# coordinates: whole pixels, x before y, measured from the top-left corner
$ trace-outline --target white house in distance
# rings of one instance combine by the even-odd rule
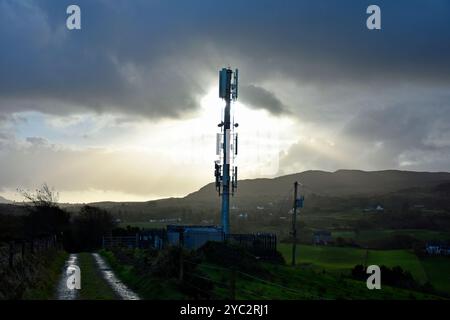
[[[384,211],[384,207],[380,204],[377,205],[372,207],[368,207],[363,210],[365,212],[372,212],[383,213]]]
[[[430,242],[426,244],[425,250],[428,255],[435,255],[450,256],[450,247],[448,244],[441,242]]]

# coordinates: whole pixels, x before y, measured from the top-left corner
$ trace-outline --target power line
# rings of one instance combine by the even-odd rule
[[[305,293],[295,289],[287,287],[277,283],[262,279],[241,271],[236,271],[236,272],[245,276],[252,279],[259,281],[263,283],[281,288],[285,290],[291,291],[293,293],[299,294],[303,295]],[[228,268],[216,266],[214,266],[206,264],[196,264],[201,267],[204,267],[217,270],[232,272],[232,270]],[[207,280],[221,284],[222,286],[226,286],[229,284],[224,284],[224,283],[214,279],[208,278],[191,273],[189,273],[190,275]],[[187,260],[184,262],[192,263],[190,264],[195,264],[195,263],[192,262]]]
[[[226,284],[218,280],[213,279],[205,277],[192,273],[188,273],[189,275],[202,279],[213,282],[217,284],[219,284],[223,286],[228,286],[228,284]]]
[[[254,296],[257,298],[261,298],[269,300],[271,300],[271,298],[261,294],[257,293],[253,291],[241,288],[237,288],[237,290],[239,290]]]
[[[187,260],[184,261],[187,262],[193,265],[196,265],[200,267],[204,267],[212,269],[220,270],[224,271],[228,271],[232,270],[224,267],[215,266],[207,264],[201,263],[197,263]]]
[[[261,298],[270,300],[271,298],[257,292],[241,288],[242,287],[240,287],[235,288],[239,291],[241,291],[251,295],[257,298]],[[225,287],[226,287],[229,285],[213,279],[211,279],[197,275],[196,274],[188,273],[189,274],[192,276],[203,279],[212,281],[220,284]],[[190,282],[186,282],[186,284],[206,294],[211,294],[211,293],[199,287],[194,285]]]
[[[236,271],[239,273],[243,275],[258,281],[274,286],[299,294],[303,294],[303,292],[287,287],[284,286],[279,284],[262,279],[251,275],[240,271]]]
[[[213,295],[212,292],[210,292],[196,286],[189,282],[185,281],[184,283],[189,286],[209,296],[212,296]]]

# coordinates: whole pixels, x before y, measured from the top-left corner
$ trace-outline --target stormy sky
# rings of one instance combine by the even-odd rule
[[[239,159],[241,178],[269,177],[311,169],[334,171],[341,168],[371,170],[392,169],[430,171],[448,171],[450,167],[450,2],[446,0],[353,1],[246,0],[214,1],[194,0],[123,1],[117,0],[0,0],[0,195],[11,198],[20,198],[15,188],[36,188],[45,181],[58,190],[62,201],[141,200],[184,195],[213,180],[212,170],[215,157],[215,136],[223,104],[217,97],[218,70],[224,67],[240,68],[240,98],[234,106],[241,144]],[[66,29],[66,9],[72,3],[81,7],[82,30]],[[366,8],[372,4],[380,5],[382,30],[366,29]]]

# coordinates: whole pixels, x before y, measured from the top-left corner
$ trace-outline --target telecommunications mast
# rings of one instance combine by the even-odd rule
[[[238,150],[238,136],[234,129],[238,127],[238,123],[231,123],[230,117],[231,109],[231,101],[236,101],[238,96],[238,70],[233,71],[229,68],[223,68],[219,73],[219,97],[225,100],[225,107],[223,115],[223,120],[218,125],[221,132],[217,134],[216,154],[219,156],[219,160],[215,161],[215,181],[216,189],[222,197],[221,218],[221,223],[225,235],[229,233],[229,204],[230,192],[232,196],[237,188],[237,166],[233,163]]]

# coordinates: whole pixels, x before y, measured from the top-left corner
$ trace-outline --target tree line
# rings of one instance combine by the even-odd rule
[[[80,208],[78,212],[72,214],[61,208],[58,204],[58,194],[45,184],[34,192],[20,191],[24,197],[25,214],[20,215],[7,213],[0,214],[0,242],[4,242],[22,240],[31,240],[51,236],[55,236],[63,245],[65,250],[69,252],[91,251],[101,247],[103,235],[111,232],[115,227],[115,221],[112,215],[105,210],[87,205]]]

